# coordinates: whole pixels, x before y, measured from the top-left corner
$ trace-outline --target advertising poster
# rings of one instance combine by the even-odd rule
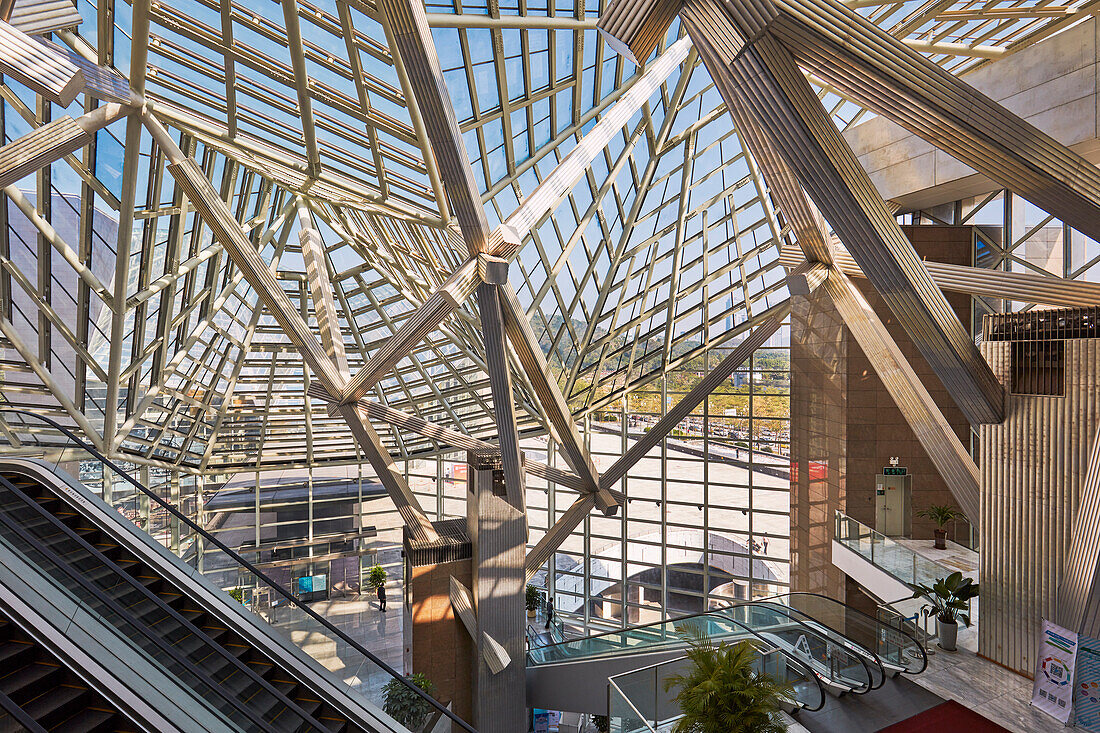
[[[1045,620],[1043,620],[1033,692],[1032,705],[1045,712],[1063,723],[1067,723],[1072,712],[1074,692],[1073,680],[1078,644],[1077,634]]]
[[[1100,640],[1082,636],[1078,640],[1078,646],[1074,688],[1074,707],[1077,727],[1087,731],[1100,733]]]

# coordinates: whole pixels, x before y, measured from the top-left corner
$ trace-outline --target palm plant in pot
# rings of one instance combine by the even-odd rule
[[[941,647],[947,651],[955,651],[956,647],[959,620],[968,628],[970,624],[969,601],[979,595],[979,587],[972,579],[964,577],[961,572],[954,572],[945,578],[937,579],[932,586],[921,584],[913,585],[914,598],[923,598],[929,603],[920,610],[926,618],[935,615],[937,622],[937,630]]]
[[[691,664],[683,673],[667,676],[664,681],[665,691],[678,688],[674,698],[682,714],[672,729],[672,733],[780,733],[788,729],[779,717],[781,706],[791,695],[791,688],[756,669],[757,651],[750,641],[715,643],[700,627],[686,624],[676,629],[690,645],[686,655]]]
[[[934,531],[934,548],[939,549],[946,549],[946,540],[947,532],[945,528],[947,523],[958,519],[966,519],[965,515],[952,505],[932,505],[916,513],[918,517],[929,519],[936,523],[937,527]]]
[[[538,609],[540,600],[540,595],[536,586],[531,585],[527,585],[525,593],[525,605],[528,618],[534,618]]]

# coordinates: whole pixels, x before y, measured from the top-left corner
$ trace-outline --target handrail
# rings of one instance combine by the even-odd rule
[[[99,461],[108,466],[130,484],[216,547],[266,583],[287,601],[311,618],[352,648],[373,662],[386,673],[398,680],[417,696],[469,733],[478,733],[474,728],[368,650],[323,617],[305,605],[268,576],[167,502],[132,477],[94,447],[85,442],[69,429],[46,416],[23,410],[3,408],[0,413],[9,413],[41,420],[60,432],[80,448],[94,456]]]

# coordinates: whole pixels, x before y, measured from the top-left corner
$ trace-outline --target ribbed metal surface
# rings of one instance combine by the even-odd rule
[[[1100,637],[1100,578],[1098,574],[1100,559],[1100,431],[1093,437],[1086,476],[1081,491],[1080,506],[1075,520],[1068,557],[1058,595],[1057,622],[1067,628],[1074,629],[1093,638]]]
[[[627,0],[608,4],[600,18],[598,27],[608,45],[618,53],[636,64],[643,62],[651,55],[675,18],[682,0]]]
[[[465,518],[450,519],[432,523],[437,536],[434,540],[426,541],[415,539],[407,526],[403,530],[403,542],[406,555],[413,567],[417,567],[468,559],[472,558],[472,545],[467,530]]]
[[[1034,674],[1036,646],[1041,619],[1058,619],[1056,603],[1088,464],[1090,445],[1100,423],[1100,339],[1065,340],[1065,397],[1055,397],[1007,394],[1005,421],[999,425],[982,425],[980,431],[981,496],[980,571],[982,594],[979,606],[979,652],[997,662],[1027,675]],[[981,348],[996,375],[1011,391],[1011,342],[984,342]]]
[[[525,482],[517,427],[512,380],[507,356],[503,316],[498,286],[482,283],[477,290],[478,307],[481,319],[487,371],[489,375],[495,420],[498,430],[499,450],[503,464],[508,501],[521,512],[525,510]]]
[[[1100,237],[1100,172],[1082,157],[968,85],[835,0],[782,0],[779,4],[783,11],[770,29],[795,56],[799,64],[855,102],[895,122],[1091,237]]]
[[[422,3],[408,0],[380,0],[377,7],[384,15],[412,86],[416,104],[424,121],[431,147],[449,202],[462,231],[464,241],[471,252],[486,251],[490,230],[469,160],[465,150],[450,96],[447,90]]]
[[[0,72],[11,76],[48,100],[66,107],[75,99],[85,85],[85,78],[80,68],[63,55],[53,50],[5,22],[0,21]]]
[[[699,51],[714,79],[728,75],[732,86],[723,82],[718,88],[735,91],[736,99],[727,99],[728,107],[740,106],[742,115],[754,118],[855,258],[971,423],[998,422],[1001,416],[1002,391],[969,336],[922,265],[913,248],[887,208],[852,151],[844,141],[787,49],[769,34],[762,35],[731,62],[714,67],[712,55]],[[689,33],[699,33],[688,24]]]
[[[11,15],[8,21],[13,27],[28,34],[39,35],[59,30],[74,28],[83,21],[72,0],[14,0]]]
[[[1018,272],[1008,272],[944,263],[924,261],[925,267],[937,286],[944,290],[1031,303],[1067,307],[1088,307],[1100,302],[1100,284],[1090,282],[1069,280],[1052,276]],[[851,277],[865,277],[847,250],[832,242],[836,266]],[[809,254],[793,247],[782,247],[779,261],[786,268],[798,267]]]
[[[0,148],[0,187],[10,185],[51,162],[55,161],[87,144],[93,138],[71,117],[66,115],[38,128],[10,143]]]

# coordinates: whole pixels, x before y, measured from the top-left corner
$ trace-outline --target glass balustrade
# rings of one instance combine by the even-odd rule
[[[359,644],[200,527],[157,494],[139,483],[116,463],[108,460],[64,426],[49,418],[18,410],[0,410],[0,417],[9,429],[4,433],[10,446],[5,453],[13,457],[37,458],[51,465],[55,471],[64,470],[97,494],[110,506],[225,591],[232,594],[247,609],[264,619],[285,641],[306,651],[319,645],[336,648],[340,670],[330,673],[350,690],[365,696],[380,708],[384,703],[383,686],[395,679],[401,680],[416,696],[424,696],[421,691]],[[431,706],[463,730],[474,732],[471,727],[433,699],[428,699]]]
[[[617,733],[665,733],[683,714],[675,700],[677,689],[667,689],[666,682],[673,675],[690,673],[693,663],[686,656],[674,659],[609,678],[609,715],[610,731]],[[816,675],[777,649],[769,648],[764,644],[757,644],[753,667],[756,674],[765,674],[788,686],[790,691],[786,705],[814,711],[824,706],[825,692]]]

